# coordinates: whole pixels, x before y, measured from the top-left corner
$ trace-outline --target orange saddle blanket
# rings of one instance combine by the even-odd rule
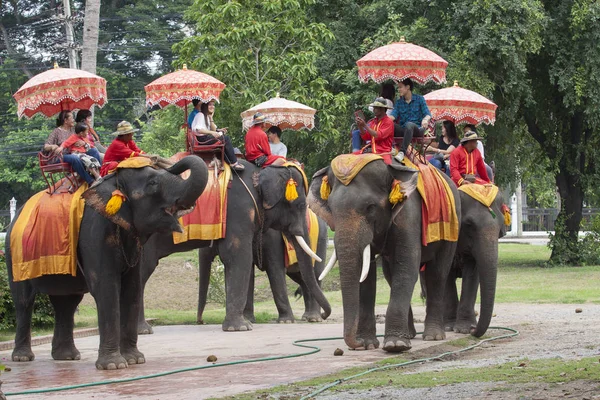
[[[419,170],[417,189],[423,200],[422,211],[422,244],[426,245],[430,243],[442,240],[450,241],[454,242],[458,240],[459,227],[459,223],[456,211],[455,199],[448,183],[442,176],[440,171],[432,165],[420,163],[414,164],[406,158],[404,160],[405,165]]]
[[[222,171],[209,168],[208,181],[205,189],[201,196],[196,200],[196,206],[192,212],[182,217],[179,221],[183,227],[183,233],[173,232],[173,240],[176,245],[190,240],[214,240],[224,238],[226,234],[227,200],[228,185],[231,179],[231,167],[225,163]]]
[[[83,216],[84,204],[81,194],[89,187],[84,183],[75,193],[56,193],[51,195],[44,191],[38,193],[27,201],[12,229],[10,239],[13,273],[14,282],[36,278],[43,275],[64,274],[76,275],[76,261],[80,224]]]
[[[315,213],[311,210],[307,209],[306,219],[307,221],[309,233],[309,245],[313,252],[317,252],[318,239],[319,235],[319,226],[317,217]],[[285,257],[285,267],[288,268],[292,265],[298,262],[296,252],[292,243],[289,242],[286,237],[282,234],[285,245],[286,251],[284,255]],[[312,261],[314,267],[314,258]]]

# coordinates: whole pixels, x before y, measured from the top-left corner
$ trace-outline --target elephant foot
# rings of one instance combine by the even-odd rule
[[[233,318],[227,317],[223,323],[222,326],[223,331],[248,331],[252,330],[252,323],[243,317],[242,316]]]
[[[244,317],[247,321],[251,323],[251,324],[256,323],[256,319],[254,313],[244,313]]]
[[[32,348],[16,348],[13,350],[12,357],[12,361],[17,362],[24,362],[33,361],[35,358],[35,356],[31,349]]]
[[[434,327],[426,326],[424,331],[423,334],[423,340],[428,341],[434,341],[447,339],[446,338],[445,330],[440,327]]]
[[[144,354],[140,352],[137,348],[132,348],[130,349],[123,350],[122,349],[121,354],[125,360],[126,360],[128,365],[140,364],[144,364],[145,363],[145,359]]]
[[[279,316],[277,320],[277,323],[288,324],[295,323],[295,319],[292,314],[292,316]]]
[[[105,355],[100,355],[96,362],[96,368],[99,370],[110,370],[123,369],[128,367],[127,360],[118,352],[112,353]]]
[[[81,358],[80,353],[74,345],[67,345],[63,346],[54,348],[53,346],[51,354],[54,360],[80,360]]]
[[[384,338],[383,350],[389,352],[404,352],[409,350],[412,348],[411,343],[409,338],[391,335],[386,335]]]
[[[365,338],[357,337],[356,340],[357,345],[348,347],[352,350],[373,350],[379,348],[380,343],[378,339],[375,337],[369,338]]]
[[[138,323],[138,335],[153,334],[153,329],[149,323],[148,325],[148,322],[144,320],[142,324],[142,322]]]
[[[474,319],[472,320],[460,320],[455,322],[453,329],[454,332],[464,334],[470,334],[472,330],[472,329],[476,328],[477,324],[476,320]]]
[[[302,319],[308,322],[321,322],[324,320],[321,318],[321,314],[318,311],[314,312],[308,312],[308,311],[303,314]]]
[[[454,327],[456,323],[456,320],[444,320],[444,330],[447,332],[452,332],[454,331]]]

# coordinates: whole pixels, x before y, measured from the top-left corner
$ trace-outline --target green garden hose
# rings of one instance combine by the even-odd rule
[[[242,360],[183,368],[159,373],[128,378],[109,380],[73,385],[22,391],[5,393],[5,396],[27,395],[63,391],[105,385],[131,382],[139,380],[155,378],[179,373],[212,368],[235,365],[292,358],[310,355],[322,351],[319,347],[303,344],[302,343],[308,342],[338,340],[343,339],[342,337],[331,337],[329,338],[301,339],[293,342],[294,346],[310,349],[312,349],[306,352],[282,356],[265,357],[253,359]],[[452,352],[447,352],[434,357],[406,362],[403,363],[370,369],[362,373],[341,379],[335,381],[302,398],[307,399],[314,397],[328,389],[348,380],[376,371],[388,368],[397,367],[439,359],[445,356],[458,353],[469,350],[489,341],[512,337],[518,335],[518,331],[510,328],[500,327],[491,327],[488,329],[499,329],[509,331],[513,333],[483,340],[472,346]]]

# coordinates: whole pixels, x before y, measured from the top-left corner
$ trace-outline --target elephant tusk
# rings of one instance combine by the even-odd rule
[[[367,278],[369,271],[371,259],[371,252],[370,245],[367,245],[364,250],[363,253],[363,257],[362,270],[360,280],[359,282],[361,283]]]
[[[319,256],[315,254],[312,250],[307,244],[302,236],[296,235],[295,237],[302,249],[312,258],[318,262],[321,262],[322,260]]]
[[[319,277],[319,281],[322,281],[325,277],[331,270],[334,266],[337,260],[335,249],[334,249],[330,259],[327,265]]]

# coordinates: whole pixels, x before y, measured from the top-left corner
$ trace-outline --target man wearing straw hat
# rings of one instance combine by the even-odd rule
[[[140,130],[138,129],[134,129],[130,122],[122,121],[117,125],[117,130],[111,134],[116,137],[107,149],[104,157],[104,161],[99,175],[104,176],[114,171],[117,167],[118,163],[128,158],[133,157],[144,156],[145,153],[140,149],[137,146],[133,140],[133,133]]]
[[[373,108],[374,118],[366,122],[362,118],[357,117],[356,122],[361,134],[362,140],[371,140],[373,153],[381,154],[386,164],[391,164],[391,152],[393,143],[394,131],[394,124],[392,120],[387,114],[387,110],[392,108],[387,103],[384,97],[379,97],[369,106]]]
[[[450,156],[450,163],[451,177],[457,186],[468,184],[487,184],[491,183],[484,163],[481,154],[477,148],[477,142],[481,139],[475,131],[467,131],[464,135],[460,146],[453,151]]]
[[[274,155],[271,152],[268,137],[264,130],[265,124],[270,121],[261,113],[259,112],[253,116],[252,126],[245,135],[245,156],[246,160],[253,163],[257,166],[263,168],[270,165],[277,166],[281,166],[286,162],[286,158]]]

